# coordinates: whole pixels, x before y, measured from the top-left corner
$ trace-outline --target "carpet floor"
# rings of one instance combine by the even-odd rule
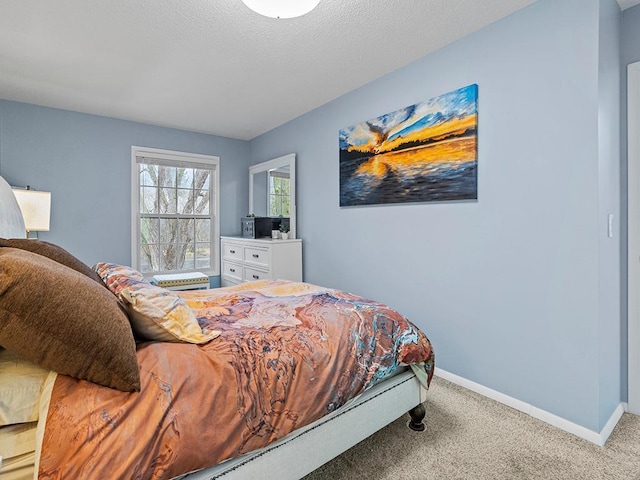
[[[406,427],[408,416],[397,420],[305,477],[304,480],[348,480],[357,479],[380,480],[403,479],[432,480],[467,479],[516,480],[520,479],[563,480],[640,480],[640,417],[625,413],[603,448],[549,425],[523,413],[439,378],[435,376],[426,401],[426,431],[422,433],[414,432]]]

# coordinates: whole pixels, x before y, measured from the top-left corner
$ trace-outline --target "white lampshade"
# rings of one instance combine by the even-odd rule
[[[252,10],[264,16],[275,18],[292,18],[301,16],[310,12],[318,5],[320,0],[242,0],[244,4]]]
[[[27,232],[32,231],[49,231],[50,227],[50,215],[51,193],[47,192],[31,190],[24,190],[14,189],[13,191],[23,216]]]

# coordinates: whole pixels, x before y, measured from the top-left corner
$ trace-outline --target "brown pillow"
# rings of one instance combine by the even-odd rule
[[[139,369],[136,356],[135,343],[129,321],[114,295],[87,277],[59,263],[29,251],[6,247],[0,249],[0,345],[39,365],[67,375],[125,391],[136,391],[140,389]]]
[[[96,281],[102,285],[104,285],[100,277],[88,266],[60,246],[36,239],[24,239],[20,238],[10,239],[6,239],[0,238],[0,247],[11,247],[29,251],[46,257],[70,268]]]

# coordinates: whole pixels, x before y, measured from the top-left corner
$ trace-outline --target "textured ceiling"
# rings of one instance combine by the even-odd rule
[[[268,19],[252,12],[239,0],[0,0],[0,98],[248,140],[452,42],[536,1],[532,0],[324,0],[308,16],[287,20]]]

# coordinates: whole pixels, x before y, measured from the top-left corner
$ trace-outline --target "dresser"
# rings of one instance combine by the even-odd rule
[[[283,240],[266,238],[254,239],[239,237],[221,236],[221,251],[222,255],[221,268],[221,283],[222,287],[240,284],[244,282],[266,279],[280,279],[296,281],[302,281],[302,239]]]

